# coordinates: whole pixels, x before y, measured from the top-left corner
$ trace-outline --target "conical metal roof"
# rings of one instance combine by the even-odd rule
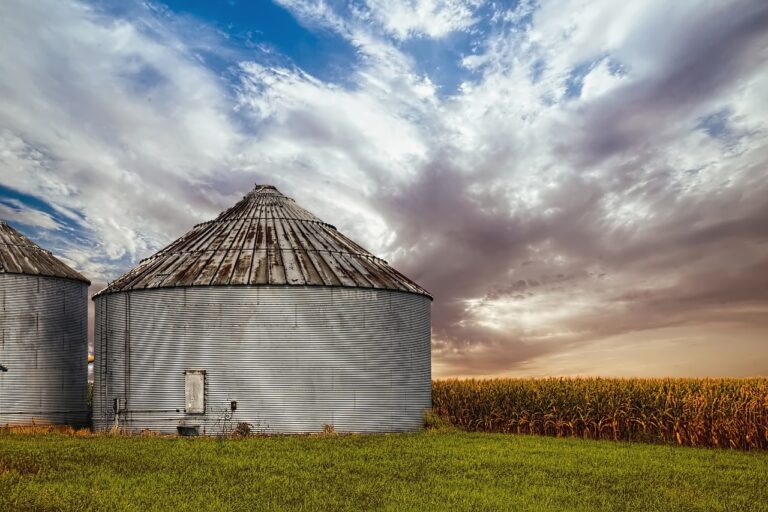
[[[337,231],[335,227],[322,221],[270,185],[257,185],[242,200],[213,220],[196,225],[193,229],[113,282],[98,295],[128,290],[192,286],[262,285],[334,286],[398,290],[430,296],[427,291],[351,240]]]
[[[0,273],[34,275],[64,278],[81,281],[90,284],[89,280],[73,269],[52,255],[50,251],[43,249],[5,222],[0,219]]]

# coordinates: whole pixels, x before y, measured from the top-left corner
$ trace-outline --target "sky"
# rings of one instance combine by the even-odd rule
[[[480,0],[326,0],[132,1],[6,0],[0,3],[0,217],[89,277],[97,290],[190,229],[238,201],[256,183],[270,183],[432,292],[432,350],[434,377],[582,375],[629,376],[743,376],[768,374],[768,5],[765,1],[568,0],[503,2]]]

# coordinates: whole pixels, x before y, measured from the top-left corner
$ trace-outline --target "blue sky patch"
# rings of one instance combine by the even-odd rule
[[[731,115],[731,112],[729,108],[724,108],[719,111],[704,117],[700,119],[697,128],[703,131],[713,138],[723,139],[732,135],[732,131],[729,126],[729,119]]]
[[[75,230],[80,228],[80,224],[76,222],[72,219],[62,214],[48,203],[41,199],[31,195],[24,194],[6,186],[0,185],[0,203],[13,209],[18,209],[18,205],[23,205],[23,208],[42,212],[49,215],[60,227],[60,229],[66,229]]]
[[[67,245],[74,245],[87,246],[92,244],[86,233],[86,229],[78,222],[69,216],[65,215],[45,201],[37,197],[19,192],[6,186],[0,185],[0,203],[6,209],[18,212],[40,212],[49,216],[59,226],[55,229],[47,229],[38,225],[23,220],[19,217],[7,219],[12,226],[26,236],[46,249],[56,252]]]
[[[252,60],[263,63],[268,59],[281,60],[285,58],[308,73],[324,81],[337,82],[345,77],[350,67],[359,61],[355,48],[340,36],[328,30],[316,29],[311,30],[301,25],[292,14],[282,7],[268,1],[217,1],[195,0],[173,0],[164,3],[172,13],[191,17],[217,28],[226,38],[226,42],[236,52],[237,60]]]
[[[417,74],[428,77],[437,87],[439,96],[451,95],[456,94],[461,83],[477,77],[480,73],[465,68],[461,64],[463,57],[471,54],[471,43],[472,37],[469,33],[455,32],[441,39],[423,38],[413,38],[406,41],[402,44],[402,50],[413,58]]]
[[[606,55],[602,55],[592,60],[586,61],[572,68],[565,82],[566,89],[565,94],[566,99],[580,98],[586,76],[605,60],[610,74],[617,76],[623,76],[627,74],[627,69],[621,62]]]

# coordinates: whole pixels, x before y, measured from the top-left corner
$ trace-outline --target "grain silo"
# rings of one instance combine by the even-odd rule
[[[0,316],[1,335],[0,342],[0,425],[61,424],[84,425],[87,420],[87,298],[88,280],[4,222],[0,220],[0,289],[2,305]]]
[[[267,432],[317,432],[330,425],[337,431],[369,432],[418,430],[423,422],[423,411],[431,405],[430,322],[431,297],[425,290],[269,185],[258,185],[239,202],[213,220],[201,224],[103,289],[96,297],[94,423],[97,429],[117,428],[212,435],[226,433],[239,423],[250,423],[252,430]]]

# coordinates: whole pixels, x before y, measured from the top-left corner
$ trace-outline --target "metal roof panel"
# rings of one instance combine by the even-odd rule
[[[335,227],[321,220],[270,185],[258,185],[239,202],[221,213],[213,220],[196,225],[190,231],[113,282],[98,295],[135,289],[183,286],[235,285],[302,285],[357,287],[398,290],[430,296],[427,291],[351,240],[337,231]]]
[[[64,278],[80,281],[90,284],[88,279],[52,255],[50,251],[43,249],[5,222],[0,219],[0,273],[34,275]]]

